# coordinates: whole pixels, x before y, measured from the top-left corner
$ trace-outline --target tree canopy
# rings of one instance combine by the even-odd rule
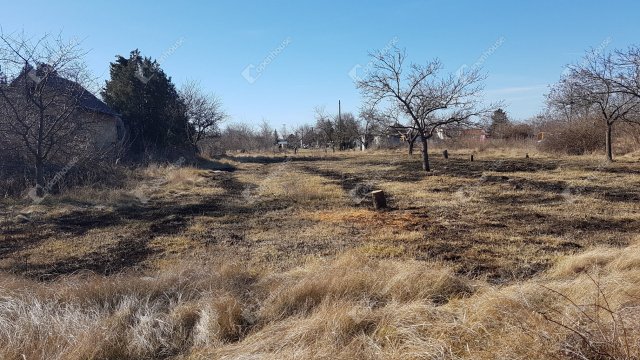
[[[181,148],[186,149],[191,143],[189,136],[191,131],[185,104],[181,99],[175,86],[161,68],[159,63],[147,57],[143,57],[138,50],[133,50],[127,58],[118,55],[116,60],[110,64],[110,78],[106,83],[102,93],[103,98],[110,107],[122,115],[128,131],[130,147],[130,152],[135,155],[146,153],[160,153],[169,148]]]

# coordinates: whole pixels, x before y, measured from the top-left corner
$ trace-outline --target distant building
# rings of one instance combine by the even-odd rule
[[[114,146],[124,139],[125,132],[123,123],[121,117],[104,103],[81,85],[75,82],[64,78],[53,72],[48,74],[46,79],[48,90],[60,95],[60,98],[71,99],[75,102],[73,105],[76,109],[73,115],[80,120],[85,120],[89,125],[89,130],[90,140],[95,148],[103,150],[109,147]],[[17,99],[25,94],[25,84],[36,84],[38,77],[37,70],[30,65],[26,65],[19,76],[7,84],[1,85],[6,87],[5,90]],[[49,65],[40,65],[39,69],[47,66]]]
[[[373,146],[377,148],[392,148],[399,147],[406,140],[403,135],[395,134],[389,134],[385,135],[378,135],[373,138]]]

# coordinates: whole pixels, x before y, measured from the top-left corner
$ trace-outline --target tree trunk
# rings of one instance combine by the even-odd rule
[[[612,146],[612,124],[608,123],[607,122],[606,139],[606,152],[607,160],[609,161],[613,161]]]
[[[40,197],[44,196],[44,190],[45,186],[44,181],[44,163],[42,159],[38,157],[36,160],[35,166],[36,180],[36,195]]]
[[[429,172],[430,170],[429,158],[428,153],[428,145],[427,138],[423,136],[420,136],[421,141],[422,145],[422,151],[423,169],[425,172]]]
[[[414,145],[415,140],[409,140],[409,155],[413,155],[413,151]]]
[[[36,179],[36,194],[40,197],[44,196],[44,155],[43,157],[44,152],[43,148],[44,144],[44,136],[45,116],[43,108],[39,108],[39,114],[38,135],[36,147],[35,165]]]

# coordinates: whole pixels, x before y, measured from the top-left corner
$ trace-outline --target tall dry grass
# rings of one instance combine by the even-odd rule
[[[58,194],[52,194],[46,198],[44,204],[73,203],[96,204],[107,206],[144,202],[165,198],[169,194],[189,193],[194,189],[202,190],[207,180],[201,175],[207,171],[190,166],[175,164],[151,164],[134,168],[127,168],[123,166],[113,166],[114,172],[106,175],[87,186],[68,187]],[[111,180],[106,180],[110,177],[120,177],[120,183],[118,184]],[[209,186],[208,191],[217,192],[217,188]]]
[[[209,346],[239,339],[246,322],[242,314],[243,295],[255,280],[255,276],[244,269],[222,266],[214,271],[189,268],[175,269],[150,277],[127,275],[105,277],[90,275],[62,278],[52,283],[44,284],[5,275],[0,280],[0,359],[117,359],[128,358],[149,359],[164,358],[188,351],[192,346]]]
[[[240,266],[174,267],[152,275],[128,274],[106,277],[84,274],[62,278],[50,283],[40,283],[14,276],[2,275],[0,281],[0,359],[160,359],[164,358],[219,359],[294,359],[304,358],[349,359],[483,359],[506,358],[635,359],[640,353],[640,253],[636,244],[626,249],[599,249],[579,255],[563,258],[547,273],[533,280],[501,287],[471,281],[455,274],[442,265],[422,262],[372,259],[351,252],[333,260],[311,260],[306,265],[286,271],[259,271]]]

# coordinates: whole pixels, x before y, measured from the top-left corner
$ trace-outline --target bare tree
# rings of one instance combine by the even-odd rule
[[[636,46],[632,46],[626,50],[620,50],[616,51],[615,61],[616,71],[611,80],[612,80],[616,87],[616,92],[622,92],[640,98],[640,47]]]
[[[336,138],[340,151],[352,149],[356,146],[359,140],[359,125],[354,115],[349,112],[345,112],[333,116],[333,123],[335,124]]]
[[[376,135],[382,135],[383,133],[391,124],[389,117],[374,108],[365,108],[360,111],[358,119],[359,123],[358,132],[360,145],[362,151],[366,150]]]
[[[413,155],[414,145],[419,136],[419,135],[410,119],[407,124],[406,116],[399,107],[391,107],[383,114],[388,120],[388,125],[385,133],[394,135],[399,137],[408,144],[408,155]]]
[[[572,99],[568,99],[568,86],[559,86],[557,85],[552,87],[546,97],[546,101],[547,109],[554,118],[560,119],[564,120],[568,124],[580,119],[589,118],[592,108],[592,104],[585,100],[576,98]]]
[[[91,107],[104,105],[99,101],[81,85],[89,80],[82,58],[84,54],[76,41],[64,41],[61,37],[53,38],[47,35],[37,39],[28,38],[23,34],[10,34],[0,33],[0,66],[7,80],[0,87],[0,131],[35,169],[35,182],[38,196],[42,196],[45,183],[45,167],[55,158],[69,160],[72,155],[88,152],[88,137],[96,114]]]
[[[333,122],[330,116],[326,114],[325,110],[321,107],[318,107],[315,109],[316,123],[315,129],[316,128],[320,139],[323,143],[326,151],[327,146],[331,146],[334,153],[335,151],[335,145],[337,138],[337,133]]]
[[[255,131],[252,127],[246,124],[228,124],[222,133],[219,139],[218,138],[220,148],[224,151],[230,150],[235,151],[247,151],[256,150],[261,148],[260,134]]]
[[[479,96],[482,89],[481,82],[483,78],[477,69],[455,75],[437,76],[443,65],[437,60],[431,61],[424,65],[412,64],[405,68],[406,52],[394,47],[391,51],[379,51],[372,54],[371,69],[363,79],[357,82],[357,86],[366,98],[370,106],[377,106],[385,101],[390,101],[392,105],[397,107],[412,120],[409,127],[416,130],[422,145],[423,171],[430,171],[428,151],[428,141],[436,132],[438,128],[451,124],[461,124],[470,123],[472,118],[490,111],[490,107],[479,109]]]
[[[188,81],[181,89],[179,94],[186,108],[186,113],[188,118],[187,133],[191,145],[197,150],[199,143],[207,137],[211,137],[219,135],[219,125],[227,118],[227,114],[222,110],[221,100],[214,95],[205,94],[197,82],[193,81]]]
[[[274,129],[272,129],[270,125],[266,119],[263,119],[259,126],[258,135],[260,144],[260,148],[263,150],[272,148],[276,140],[274,134]]]
[[[303,146],[310,145],[313,141],[313,128],[311,125],[307,124],[302,124],[295,128],[294,133],[296,136],[300,141],[300,147],[305,147]]]
[[[412,125],[404,125],[400,123],[394,123],[391,127],[395,132],[399,136],[405,140],[408,144],[408,155],[413,155],[416,140],[420,137],[420,135],[416,128]]]
[[[550,95],[554,102],[562,106],[572,107],[576,105],[583,108],[592,109],[606,125],[605,143],[607,160],[613,161],[612,136],[614,124],[621,122],[633,122],[637,121],[636,115],[640,109],[640,98],[620,87],[617,74],[619,70],[612,55],[592,51],[587,54],[582,62],[577,65],[570,66],[570,70],[553,89]],[[585,118],[589,117],[587,112]]]

